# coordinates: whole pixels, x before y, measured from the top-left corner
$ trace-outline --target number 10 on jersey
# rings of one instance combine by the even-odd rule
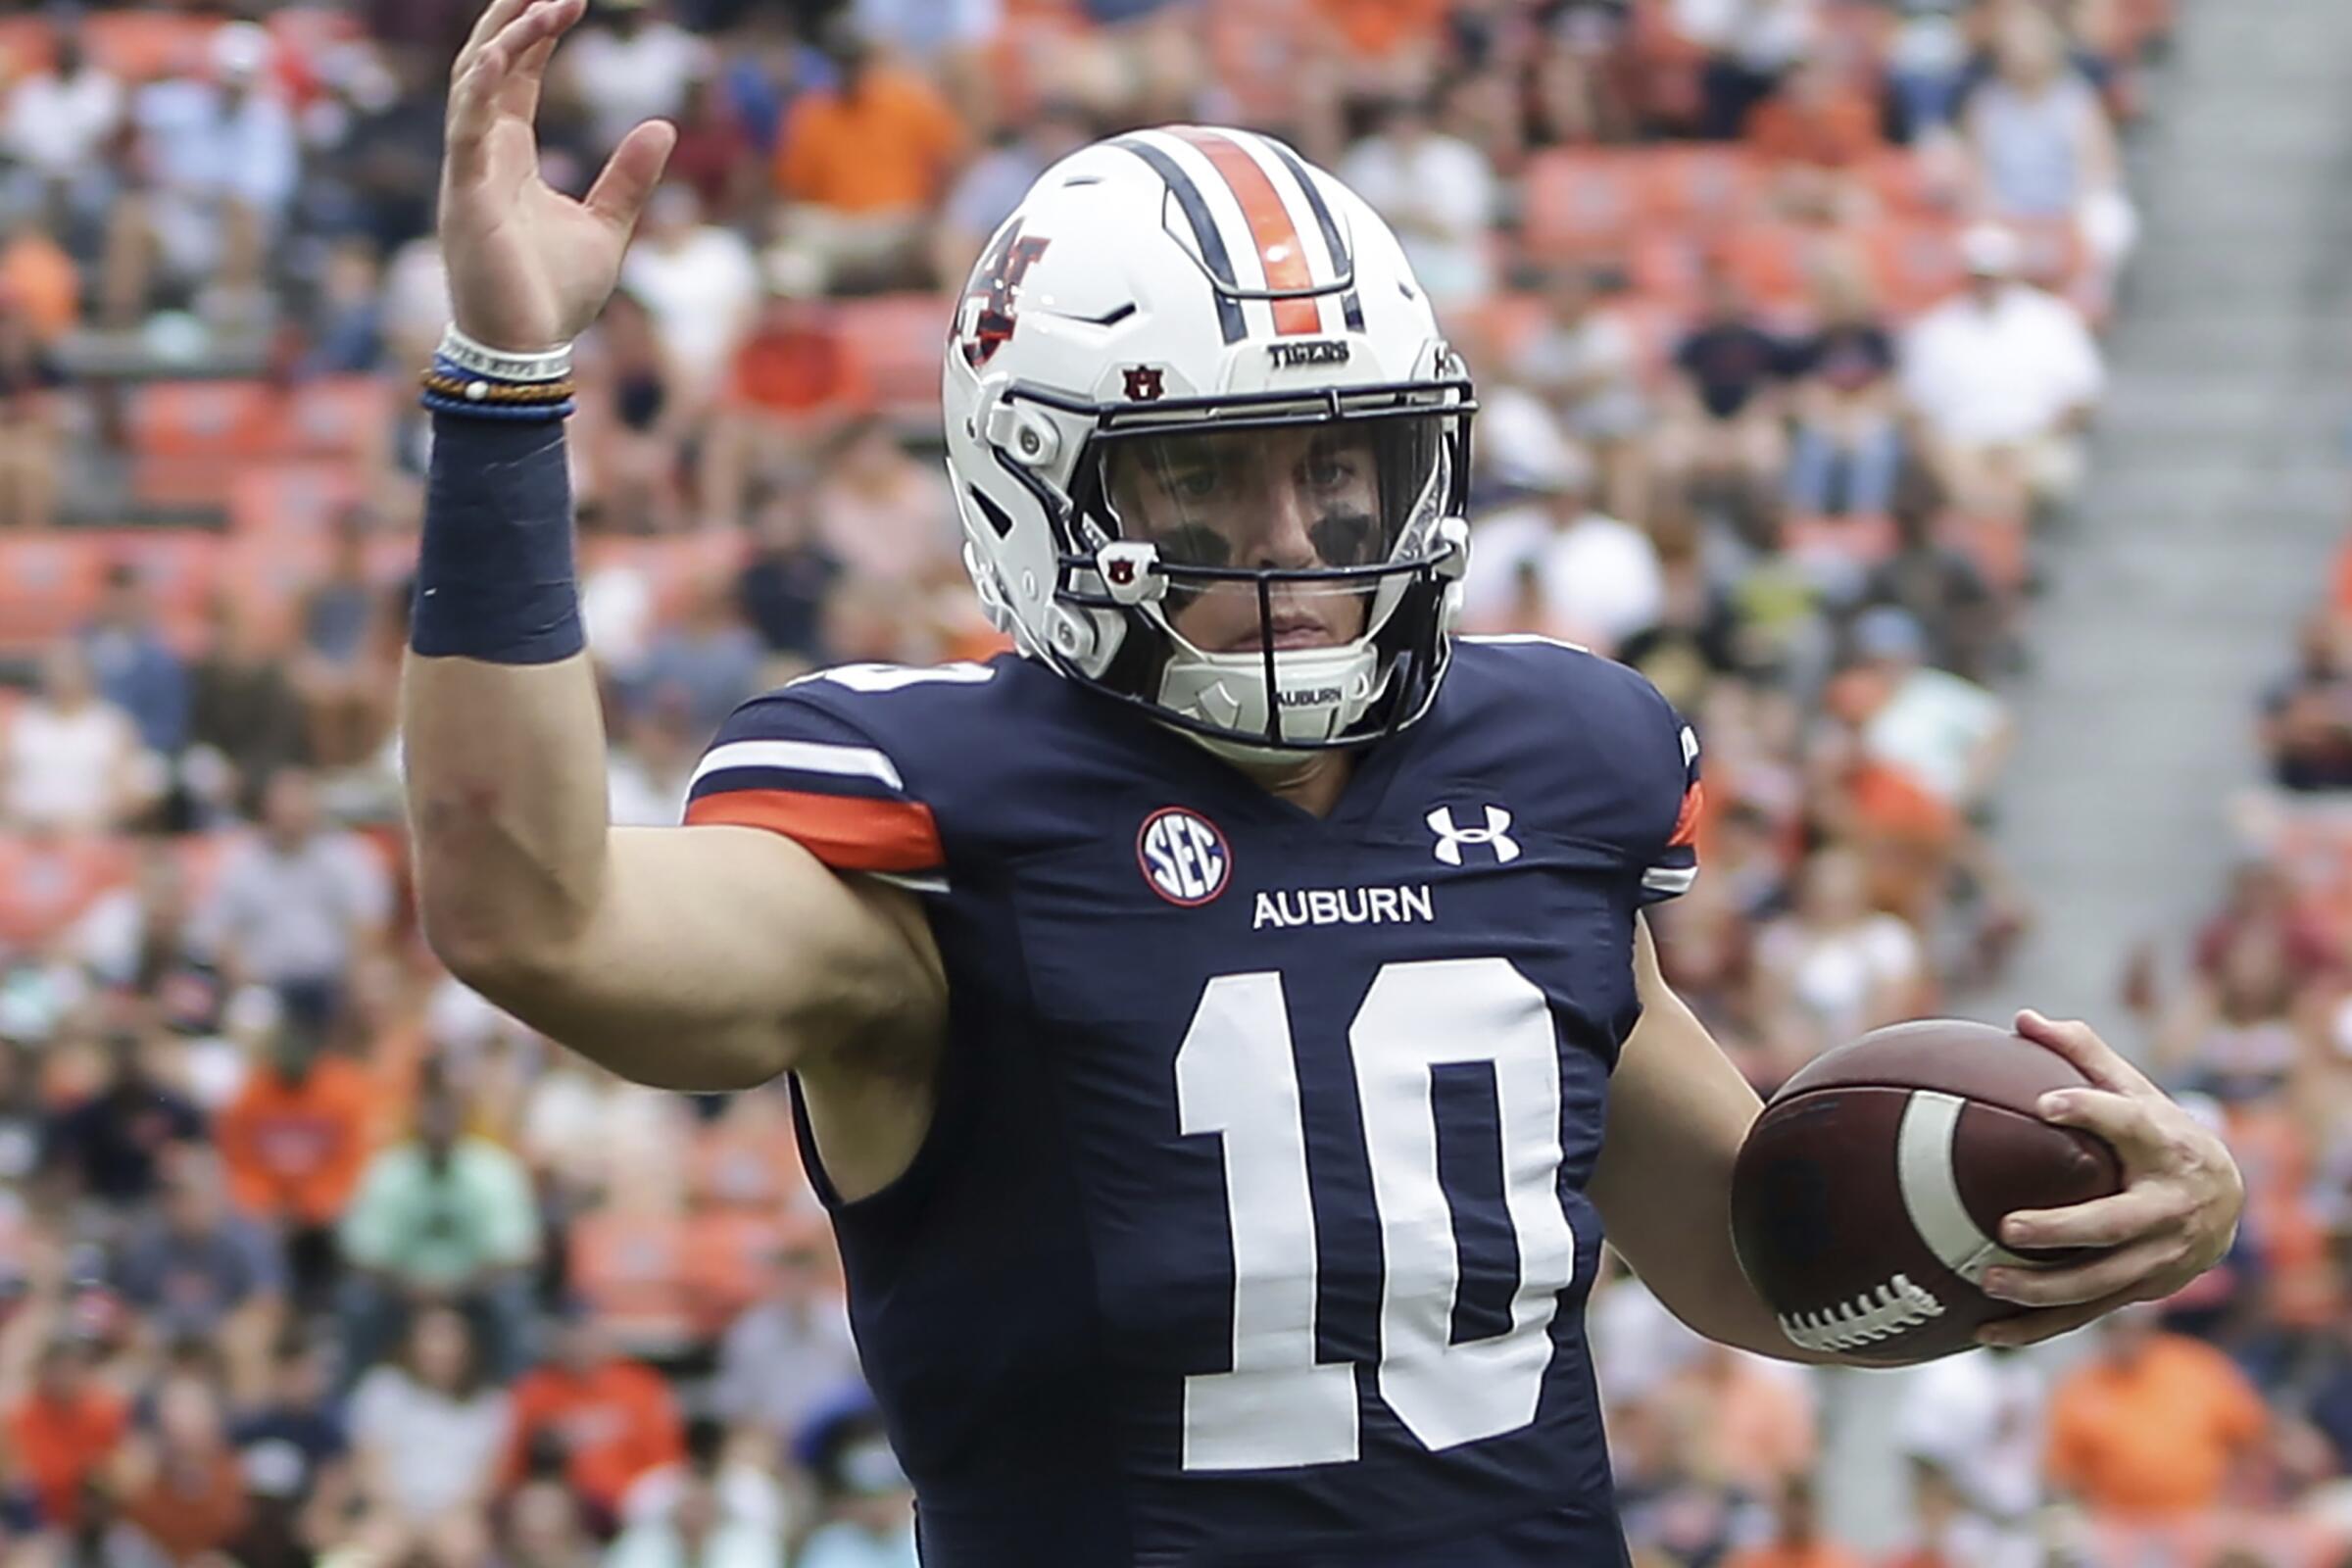
[[[1348,1032],[1384,1254],[1377,1386],[1380,1396],[1420,1443],[1435,1450],[1503,1434],[1532,1423],[1552,1352],[1550,1325],[1575,1267],[1575,1240],[1559,1197],[1561,1081],[1553,1022],[1542,992],[1502,957],[1394,962],[1380,970]],[[1206,986],[1174,1063],[1182,1132],[1220,1135],[1234,1261],[1232,1371],[1187,1376],[1184,1389],[1183,1466],[1189,1471],[1285,1468],[1354,1460],[1360,1451],[1355,1365],[1314,1359],[1318,1259],[1297,1061],[1280,973],[1263,971],[1214,977]],[[1432,1083],[1440,1063],[1492,1063],[1503,1166],[1503,1192],[1520,1262],[1509,1330],[1483,1340],[1449,1343],[1459,1272],[1449,1202],[1440,1180]]]

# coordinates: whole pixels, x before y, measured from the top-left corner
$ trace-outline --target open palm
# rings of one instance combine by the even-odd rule
[[[659,121],[639,124],[620,142],[583,202],[551,189],[540,176],[534,122],[546,67],[559,38],[582,17],[588,0],[492,0],[453,67],[439,214],[439,228],[457,327],[487,346],[518,352],[540,351],[571,340],[596,318],[615,282],[629,237],[675,142],[675,128]]]

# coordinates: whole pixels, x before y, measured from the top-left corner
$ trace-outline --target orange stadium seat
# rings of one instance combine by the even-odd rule
[[[928,293],[906,293],[842,301],[835,309],[836,326],[858,354],[882,412],[908,416],[929,416],[939,408],[942,344],[946,341],[954,307],[946,297]]]
[[[108,560],[103,544],[91,537],[74,532],[51,532],[33,535],[0,536],[0,649],[26,652],[76,626],[87,616],[101,590]]]
[[[28,948],[48,942],[80,916],[104,894],[128,882],[132,871],[132,848],[129,840],[115,836],[0,834],[0,944]]]
[[[1719,257],[1750,302],[1769,312],[1801,310],[1809,298],[1810,278],[1816,255],[1838,236],[1833,232],[1783,221],[1753,221],[1740,225],[1724,236]]]
[[[690,1284],[694,1267],[689,1229],[682,1215],[607,1206],[574,1219],[568,1235],[567,1285],[625,1348],[637,1354],[666,1354],[690,1345],[698,1334]]]
[[[1548,311],[1544,300],[1538,294],[1505,292],[1493,294],[1474,302],[1446,310],[1444,325],[1482,370],[1502,371],[1543,326]]]
[[[93,60],[126,82],[143,82],[178,68],[201,62],[209,35],[220,25],[222,18],[194,12],[139,8],[121,10],[92,10],[83,18],[83,44]]]
[[[773,1253],[786,1232],[786,1225],[774,1215],[737,1210],[716,1210],[693,1214],[685,1224],[686,1272],[683,1283],[697,1333],[714,1335],[765,1293],[771,1281]]]
[[[271,460],[301,456],[362,457],[381,447],[389,412],[388,383],[372,377],[335,377],[288,389],[254,380],[154,382],[138,389],[130,401],[129,426],[135,495],[149,504],[226,505],[241,471]]]
[[[1880,302],[1885,310],[1897,317],[1913,316],[1949,296],[1964,284],[1968,273],[1959,249],[1959,227],[1951,222],[1928,220],[1912,221],[1885,221],[1872,226],[1864,239]]]
[[[240,469],[232,479],[228,495],[229,530],[235,537],[324,537],[335,518],[362,496],[361,480],[352,464],[304,460],[251,466]]]
[[[1754,220],[1761,213],[1768,172],[1756,157],[1740,146],[1720,144],[1664,145],[1638,154],[1644,221],[1700,233]]]
[[[1524,177],[1522,242],[1529,259],[1541,263],[1566,255],[1591,258],[1623,256],[1635,243],[1643,223],[1647,201],[1643,185],[1649,172],[1642,154],[1626,150],[1561,148],[1538,153],[1528,161]]]

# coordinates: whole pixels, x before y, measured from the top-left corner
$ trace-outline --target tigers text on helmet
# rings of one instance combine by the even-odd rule
[[[1176,126],[1126,134],[1083,148],[1047,172],[997,233],[964,288],[951,335],[943,387],[949,466],[966,538],[964,560],[991,616],[1027,653],[1085,685],[1133,704],[1236,761],[1262,761],[1374,739],[1426,712],[1445,669],[1468,542],[1463,511],[1472,389],[1391,231],[1354,193],[1273,139],[1238,129]]]

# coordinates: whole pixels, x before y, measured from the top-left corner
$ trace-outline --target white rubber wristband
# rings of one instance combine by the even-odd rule
[[[524,354],[491,348],[472,339],[452,324],[447,327],[436,352],[440,357],[472,373],[511,383],[546,383],[564,380],[571,374],[572,347],[568,342],[549,351]]]

